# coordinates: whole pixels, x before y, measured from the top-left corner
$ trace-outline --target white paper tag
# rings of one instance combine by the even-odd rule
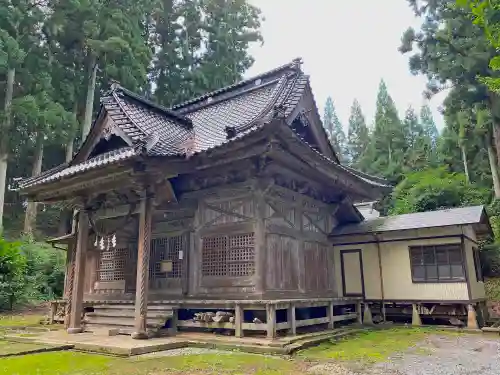
[[[178,259],[181,260],[183,260],[183,251],[181,251],[183,250],[179,251]]]

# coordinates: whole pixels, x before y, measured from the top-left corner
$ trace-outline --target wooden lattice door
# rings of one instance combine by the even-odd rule
[[[188,242],[189,234],[180,234],[180,235],[158,238],[152,240],[151,245],[150,270],[150,288],[168,294],[180,292],[184,295],[188,293],[187,277],[188,273],[187,267],[188,263],[187,258]]]

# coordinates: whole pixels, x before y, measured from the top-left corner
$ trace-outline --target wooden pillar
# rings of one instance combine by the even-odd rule
[[[334,306],[333,301],[331,301],[328,306],[327,309],[329,321],[328,324],[328,329],[333,329],[334,327],[334,319],[333,321],[334,315]]]
[[[178,330],[178,309],[176,308],[174,308],[172,312],[173,312],[173,314],[171,320],[171,326],[170,330],[173,335],[177,334]]]
[[[78,217],[78,230],[74,266],[73,279],[73,283],[69,316],[69,324],[67,330],[70,334],[83,332],[82,322],[83,304],[86,258],[88,241],[89,223],[88,213],[84,210],[80,210]]]
[[[66,271],[66,281],[64,298],[66,303],[64,309],[65,309],[64,322],[65,329],[69,328],[70,316],[72,309],[72,301],[74,281],[75,268],[75,264],[76,242],[72,240],[69,244],[67,255],[68,261]]]
[[[235,309],[234,324],[235,322],[235,337],[239,338],[243,337],[243,331],[242,326],[244,318],[243,309],[241,305],[240,304],[236,304]]]
[[[373,322],[372,315],[370,307],[368,303],[366,303],[365,302],[364,307],[363,324],[368,325],[373,325]]]
[[[297,334],[296,325],[296,313],[295,304],[291,303],[288,308],[287,315],[287,319],[290,326],[289,331],[289,335],[294,336]]]
[[[267,332],[267,338],[272,339],[276,338],[276,305],[272,304],[267,304],[266,306],[266,310]]]
[[[418,309],[416,304],[412,304],[412,325],[415,326],[421,326],[422,324],[421,319],[419,314]]]
[[[151,223],[153,204],[153,199],[149,194],[140,201],[139,217],[138,248],[137,264],[136,285],[135,314],[135,329],[132,338],[137,339],[144,339],[148,338],[147,323],[149,271],[150,249],[150,243]]]
[[[467,317],[467,328],[472,329],[479,329],[477,318],[477,316],[475,308],[473,304],[469,304],[467,307],[468,314]]]
[[[254,277],[256,287],[256,291],[262,295],[265,293],[266,285],[266,275],[267,271],[265,241],[265,233],[266,229],[265,222],[265,215],[266,205],[263,192],[260,188],[254,198],[256,218],[255,216],[255,263],[256,265]]]
[[[55,318],[59,304],[58,302],[53,301],[51,302],[50,303],[50,307],[49,320],[49,324],[54,324],[55,322]]]

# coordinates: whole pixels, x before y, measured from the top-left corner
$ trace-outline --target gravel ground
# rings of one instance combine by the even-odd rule
[[[447,336],[430,335],[427,339],[405,353],[393,356],[388,362],[380,363],[369,369],[365,369],[361,374],[381,375],[500,375],[500,340],[477,334],[479,335]]]

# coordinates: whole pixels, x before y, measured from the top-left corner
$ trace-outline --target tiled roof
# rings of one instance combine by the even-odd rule
[[[357,224],[352,224],[336,227],[331,234],[333,236],[338,236],[360,234],[368,234],[392,231],[438,227],[456,225],[479,224],[484,218],[485,213],[484,206],[472,206],[468,207],[455,208],[433,211],[375,218],[366,220]]]
[[[140,154],[154,156],[183,156],[189,153],[200,153],[240,138],[262,127],[272,118],[278,107],[286,118],[291,114],[298,104],[309,84],[309,77],[300,70],[300,60],[296,59],[292,62],[260,75],[207,94],[171,108],[167,109],[151,102],[117,84],[113,84],[110,91],[101,99],[101,113],[106,112],[112,120],[112,126],[116,126],[125,138],[130,147],[103,154],[86,161],[78,155],[70,164],[64,164],[37,177],[24,180],[20,183],[21,189],[45,183],[89,169],[111,163]],[[87,149],[92,146],[95,136],[100,136],[96,130],[89,134],[82,147]],[[380,180],[357,174],[359,178],[375,186],[386,186]],[[349,168],[341,166],[322,154],[318,153],[350,174],[354,174]]]
[[[189,119],[180,120],[180,117],[171,115],[158,107],[154,107],[149,104],[139,100],[135,96],[131,96],[128,91],[120,87],[114,90],[107,96],[102,99],[102,104],[113,121],[132,141],[136,145],[154,137],[155,141],[147,151],[149,155],[158,155],[165,156],[178,155],[184,153],[183,146],[185,143],[193,134],[192,125]]]
[[[98,168],[104,165],[113,163],[127,159],[128,159],[139,154],[134,148],[129,147],[126,147],[111,151],[101,154],[82,163],[77,164],[73,166],[68,166],[68,164],[62,164],[62,165],[47,171],[38,176],[22,180],[18,186],[22,189],[31,186],[42,184],[57,180],[65,177],[69,177],[78,173]]]

